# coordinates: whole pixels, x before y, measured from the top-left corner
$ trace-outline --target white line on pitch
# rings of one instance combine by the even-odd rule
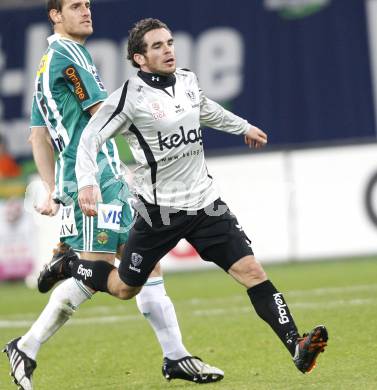
[[[324,309],[366,305],[377,304],[377,299],[344,299],[342,300],[335,300],[323,302],[298,302],[290,304],[291,308],[309,309],[318,308]],[[67,324],[68,325],[105,324],[132,321],[137,321],[143,318],[141,315],[125,315],[121,316],[107,316],[71,319]],[[194,310],[192,314],[199,317],[207,316],[219,316],[231,313],[237,314],[238,313],[248,313],[253,311],[252,306],[238,306],[240,307],[226,308],[221,308],[201,310]],[[0,328],[6,329],[9,328],[26,328],[32,325],[33,321],[27,320],[0,320]]]

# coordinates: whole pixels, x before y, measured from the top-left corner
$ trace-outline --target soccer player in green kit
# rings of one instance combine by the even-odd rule
[[[80,252],[82,258],[90,261],[103,260],[113,263],[127,241],[129,228],[132,218],[130,207],[127,201],[128,193],[127,184],[121,180],[120,160],[114,140],[107,141],[102,147],[97,160],[100,171],[100,179],[103,203],[99,207],[99,217],[88,217],[82,214],[77,202],[77,181],[75,175],[76,153],[81,134],[93,114],[99,109],[107,94],[90,55],[83,44],[93,32],[90,5],[88,0],[48,0],[47,5],[48,16],[55,33],[48,38],[49,46],[42,58],[36,77],[31,119],[31,142],[35,161],[42,180],[47,184],[49,191],[48,199],[36,209],[42,214],[53,216],[62,208],[62,221],[60,243],[51,262],[45,266],[38,280],[38,287],[41,292],[48,292],[58,280],[65,279],[64,263],[78,259],[74,251]],[[222,371],[203,362],[189,353],[184,345],[173,305],[165,290],[160,267],[157,265],[137,298],[137,306],[149,321],[160,343],[164,357],[169,359],[171,365],[163,374],[168,380],[178,378],[200,383],[214,382],[222,379],[224,375]],[[93,291],[78,280],[72,277],[65,280],[53,290],[47,305],[39,317],[26,334],[9,342],[4,349],[9,359],[14,382],[24,390],[33,389],[32,374],[36,367],[36,356],[41,346],[68,320],[81,304],[92,297]],[[52,139],[60,155],[55,165]]]

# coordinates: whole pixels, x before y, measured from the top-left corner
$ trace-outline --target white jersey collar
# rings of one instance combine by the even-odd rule
[[[58,40],[65,40],[76,43],[77,44],[82,44],[78,42],[64,36],[58,33],[54,33],[54,34],[50,36],[47,39],[50,46],[53,42],[54,42]]]

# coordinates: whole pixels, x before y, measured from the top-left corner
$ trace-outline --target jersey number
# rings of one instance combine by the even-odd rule
[[[65,147],[65,143],[62,136],[59,134],[57,138],[54,139],[56,145],[60,153],[61,152],[63,151]]]

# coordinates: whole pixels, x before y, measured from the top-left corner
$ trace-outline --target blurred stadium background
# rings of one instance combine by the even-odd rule
[[[261,261],[271,262],[377,254],[377,161],[376,157],[377,67],[377,1],[297,0],[293,1],[281,0],[250,1],[245,9],[241,0],[233,2],[193,1],[182,9],[174,1],[166,0],[157,6],[151,0],[136,5],[130,1],[95,0],[93,4],[95,32],[87,43],[109,92],[115,90],[133,70],[125,59],[125,46],[129,27],[140,18],[152,15],[166,21],[175,33],[178,65],[196,70],[203,90],[211,97],[268,132],[270,144],[262,153],[251,152],[244,147],[241,138],[210,130],[204,132],[209,167],[226,199],[253,240],[254,249]],[[50,30],[42,1],[2,1],[0,11],[0,132],[9,152],[21,169],[13,172],[16,178],[1,178],[0,279],[18,277],[38,268],[48,255],[52,244],[57,241],[58,217],[53,221],[38,216],[32,212],[34,199],[43,195],[35,180],[35,170],[28,141],[28,122],[34,76]],[[183,243],[167,259],[167,267],[190,268],[200,262],[191,249]],[[119,141],[124,161],[132,161],[125,144]],[[23,200],[26,188],[30,199],[23,205]]]
[[[329,278],[321,287],[326,288],[342,283],[342,270],[349,259],[368,258],[367,264],[360,260],[367,276],[376,275],[377,237],[377,0],[215,0],[180,2],[169,0],[160,1],[94,0],[93,4],[94,34],[87,43],[105,85],[112,93],[133,71],[125,59],[125,47],[129,26],[142,17],[156,17],[166,22],[175,34],[178,65],[195,70],[207,95],[268,132],[269,146],[257,153],[244,148],[242,139],[208,129],[203,132],[210,173],[215,177],[225,199],[253,241],[253,248],[260,261],[280,267],[294,263],[310,270],[314,261],[320,260],[321,267],[336,265],[333,279]],[[31,97],[35,73],[50,31],[42,0],[0,0],[0,168],[0,282],[0,290],[20,292],[20,284],[7,284],[8,280],[25,280],[32,286],[41,264],[49,258],[51,249],[58,240],[59,218],[39,217],[33,210],[33,202],[43,196],[27,140]],[[189,245],[182,241],[164,260],[166,271],[195,270],[205,267]],[[132,157],[123,141],[117,139],[124,160],[132,165]],[[367,284],[374,294],[367,303],[376,306],[376,277]],[[291,283],[283,284],[286,290],[298,288],[293,273]],[[9,313],[4,301],[0,308],[0,317],[6,318]],[[297,278],[305,275],[305,268],[298,269]],[[351,386],[310,388],[361,388]],[[270,389],[299,387],[281,387],[271,384]],[[373,387],[369,381],[364,389],[377,388]],[[317,287],[312,278],[308,285]],[[9,169],[10,159],[16,164]]]

